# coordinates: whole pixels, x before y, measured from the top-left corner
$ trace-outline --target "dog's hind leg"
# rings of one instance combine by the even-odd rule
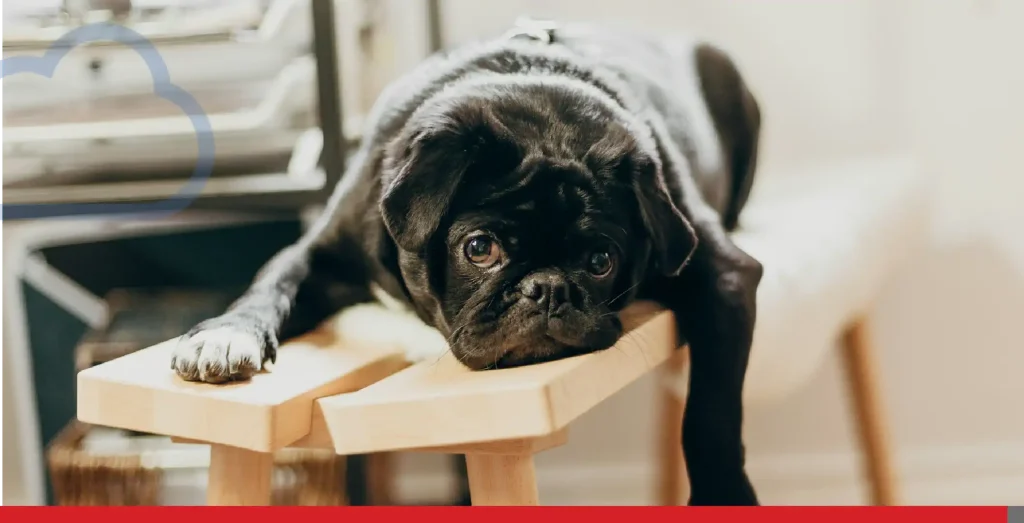
[[[756,314],[756,293],[762,273],[761,264],[736,246],[727,233],[720,216],[703,201],[695,183],[686,170],[683,157],[677,150],[663,145],[668,143],[664,127],[656,125],[654,129],[661,139],[664,174],[679,180],[681,197],[677,207],[691,224],[697,236],[697,248],[679,275],[650,282],[644,297],[657,300],[676,313],[680,333],[690,350],[690,386],[685,409],[682,443],[691,485],[691,505],[755,505],[759,502],[745,472],[745,455],[742,437],[743,406],[742,393],[752,340]]]

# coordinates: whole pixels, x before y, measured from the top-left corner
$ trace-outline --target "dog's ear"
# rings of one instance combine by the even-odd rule
[[[641,220],[652,242],[656,268],[666,276],[676,276],[689,260],[697,245],[697,238],[694,228],[673,202],[661,170],[656,163],[648,159],[641,159],[634,162],[635,174],[633,181],[633,188],[637,201]]]
[[[458,144],[459,136],[450,130],[444,128],[418,132],[401,144],[396,144],[393,149],[405,149],[394,156],[390,181],[384,191],[381,201],[381,211],[384,223],[391,236],[402,249],[417,252],[421,250],[437,228],[449,206],[471,160]]]
[[[510,154],[514,154],[514,145],[501,137],[499,131],[485,115],[477,111],[467,111],[462,114],[426,125],[406,138],[401,138],[393,144],[390,155],[393,161],[380,205],[383,221],[388,231],[400,248],[412,252],[422,252],[449,211],[458,192],[471,173],[492,174],[495,169],[507,167]]]

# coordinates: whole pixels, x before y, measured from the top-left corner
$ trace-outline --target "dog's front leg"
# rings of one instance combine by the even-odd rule
[[[260,370],[265,362],[275,360],[279,340],[305,332],[344,307],[372,299],[366,279],[365,264],[353,254],[345,256],[343,248],[332,248],[304,239],[280,252],[263,267],[250,287],[223,315],[201,322],[180,338],[172,357],[171,366],[185,380],[215,383],[248,378]],[[351,254],[360,252],[353,246],[349,246]]]
[[[215,383],[248,378],[262,369],[264,362],[274,362],[279,341],[308,331],[344,307],[372,300],[369,263],[360,240],[367,229],[362,213],[370,199],[366,194],[372,180],[369,175],[379,167],[380,153],[366,148],[353,157],[341,183],[336,187],[321,217],[299,241],[283,250],[263,266],[249,288],[223,315],[201,322],[180,338],[172,357],[171,366],[185,380]]]
[[[757,505],[757,497],[746,475],[742,430],[743,411],[742,392],[751,343],[756,310],[755,297],[762,270],[758,262],[732,244],[722,228],[714,223],[695,223],[700,244],[689,263],[678,276],[658,286],[657,299],[676,313],[681,335],[689,345],[691,366],[689,391],[683,423],[683,446],[691,487],[690,505]]]

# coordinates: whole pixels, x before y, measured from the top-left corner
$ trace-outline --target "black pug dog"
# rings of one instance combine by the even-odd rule
[[[729,240],[752,185],[760,123],[759,107],[727,54],[707,44],[665,41],[580,25],[525,26],[502,38],[435,56],[385,90],[373,109],[363,142],[317,223],[301,239],[268,262],[249,289],[224,315],[200,323],[180,340],[171,365],[185,379],[215,383],[248,378],[274,357],[280,340],[310,330],[342,308],[374,300],[373,286],[404,302],[447,338],[453,355],[471,369],[510,367],[610,348],[623,333],[616,313],[635,299],[654,299],[673,311],[691,354],[690,385],[682,441],[695,505],[755,505],[758,501],[744,470],[741,397],[755,318],[755,295],[763,267]]]

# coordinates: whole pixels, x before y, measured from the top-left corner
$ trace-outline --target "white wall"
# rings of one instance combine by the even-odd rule
[[[776,0],[769,2],[750,1],[654,0],[627,1],[613,0],[523,0],[508,2],[478,2],[471,0],[448,0],[443,3],[446,33],[449,42],[459,42],[499,33],[520,13],[563,20],[584,20],[661,33],[684,31],[709,38],[732,52],[764,105],[766,162],[800,162],[892,146],[904,130],[892,116],[894,102],[884,91],[890,88],[889,72],[895,68],[891,42],[898,30],[891,22],[895,9],[880,7],[893,2],[870,0],[835,2]],[[891,122],[881,128],[876,123],[881,117]]]
[[[587,0],[479,2],[474,0],[444,1],[446,34],[450,43],[499,33],[519,14],[598,21],[661,32],[684,30],[707,36],[733,52],[761,101],[765,112],[764,175],[819,161],[836,161],[855,155],[913,149],[927,175],[934,178],[938,194],[935,231],[927,255],[914,267],[894,276],[875,310],[876,337],[906,503],[1024,503],[1024,379],[1024,352],[1018,331],[1024,298],[1024,236],[1013,228],[1024,219],[1024,160],[1016,151],[1024,142],[1024,32],[1024,3],[1014,0],[847,0],[839,3],[810,0]],[[749,411],[746,430],[751,474],[765,503],[859,503],[865,500],[839,363],[830,357],[812,383],[781,404]],[[544,503],[650,503],[654,386],[648,379],[620,394],[573,426],[569,445],[542,455],[538,471]],[[433,463],[406,461],[402,484],[409,494],[429,491]]]

